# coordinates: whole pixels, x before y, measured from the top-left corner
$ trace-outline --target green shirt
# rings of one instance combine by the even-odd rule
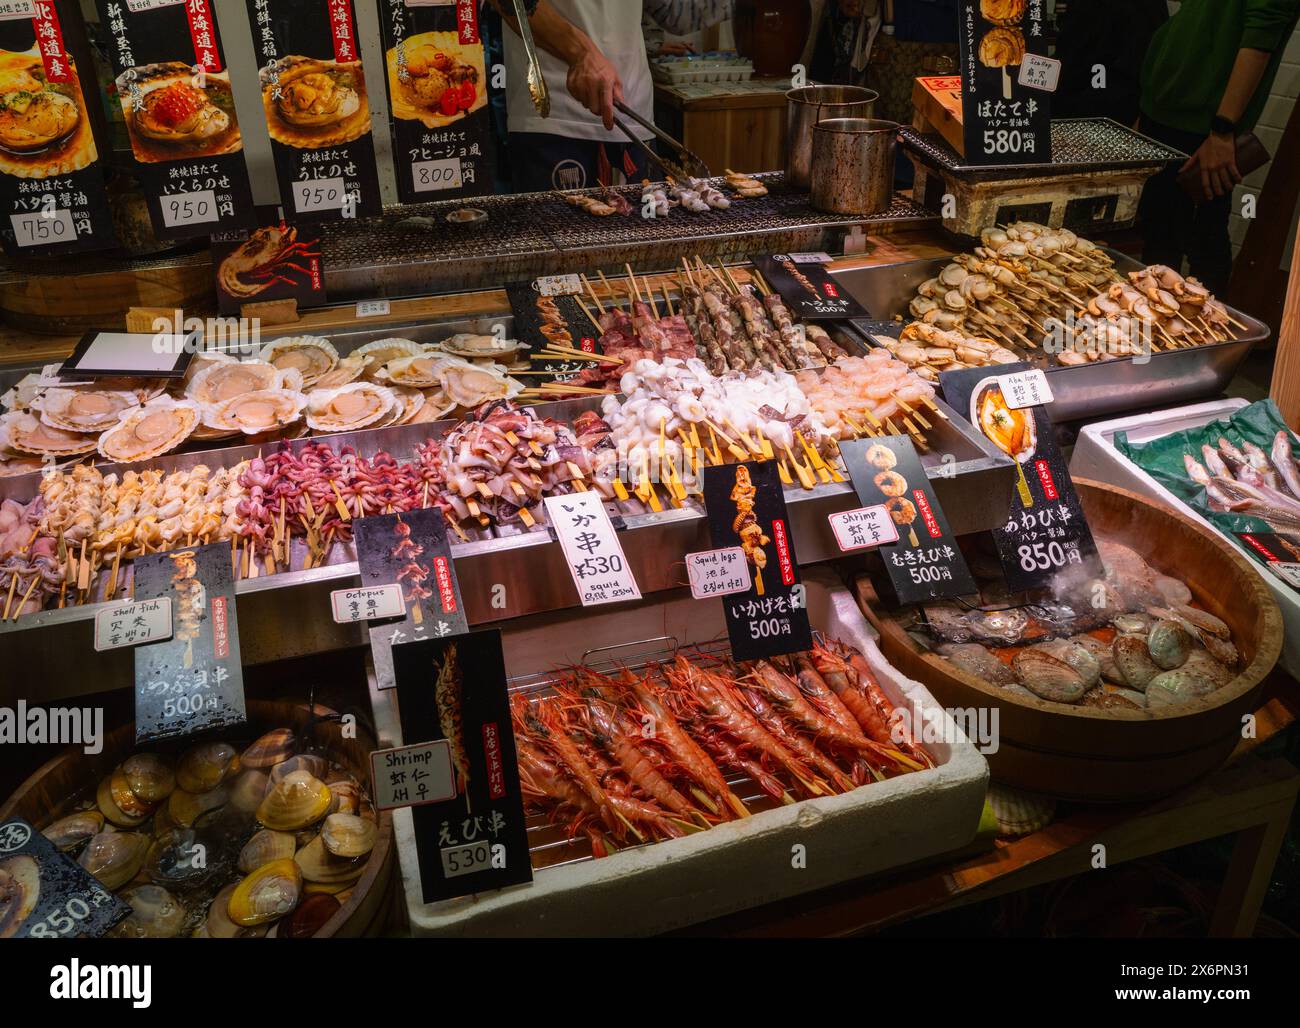
[[[1272,58],[1261,82],[1239,123],[1242,132],[1253,128],[1267,100],[1284,50],[1300,16],[1300,0],[1184,0],[1178,12],[1155,33],[1145,58],[1141,80],[1141,111],[1156,122],[1188,132],[1208,134],[1240,48],[1249,48],[1272,52]]]

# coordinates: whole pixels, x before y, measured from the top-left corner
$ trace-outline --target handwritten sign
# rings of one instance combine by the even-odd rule
[[[401,586],[394,583],[386,585],[337,590],[331,592],[331,608],[334,621],[341,624],[405,616],[406,608]]]
[[[555,530],[583,607],[641,599],[641,593],[626,560],[623,549],[599,495],[593,491],[547,497],[544,502],[549,522]]]
[[[697,599],[706,599],[748,591],[753,584],[744,550],[738,546],[687,554],[685,560],[692,596]]]
[[[371,773],[376,809],[387,810],[453,799],[457,794],[450,744],[445,739],[426,743],[371,752]]]
[[[841,552],[849,552],[895,542],[900,538],[885,505],[877,505],[829,515],[830,524]]]
[[[1050,403],[1054,399],[1044,371],[1040,368],[999,376],[998,383],[1008,408],[1015,410]]]
[[[368,300],[357,302],[355,313],[356,318],[364,318],[389,315],[391,309],[390,300]]]
[[[172,636],[172,604],[170,598],[160,598],[116,605],[97,611],[94,632],[94,650],[101,651],[165,640]]]

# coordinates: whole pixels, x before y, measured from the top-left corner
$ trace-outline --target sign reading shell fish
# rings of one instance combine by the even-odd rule
[[[393,159],[399,196],[405,204],[492,193],[492,141],[485,56],[477,20],[477,3],[464,3],[412,6],[405,0],[380,0],[380,16],[393,138]]]
[[[187,0],[181,4],[127,3],[116,0],[97,0],[101,23],[109,33],[108,48],[137,174],[146,198],[155,234],[161,239],[179,239],[239,228],[253,228],[256,223],[239,125],[215,15],[214,0]]]
[[[366,81],[362,66],[352,0],[247,0],[259,73],[261,100],[272,145],[283,208],[290,222],[376,216],[381,207]]]
[[[67,0],[48,0],[30,8],[25,16],[11,15],[0,21],[0,218],[0,240],[10,256],[61,254],[109,248],[116,245],[94,129],[103,116],[94,105],[95,85],[93,73],[83,89],[81,70],[91,67],[75,4]]]

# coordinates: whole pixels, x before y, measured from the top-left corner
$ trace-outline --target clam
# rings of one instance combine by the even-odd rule
[[[1081,699],[1088,687],[1081,675],[1066,662],[1038,649],[1022,650],[1014,657],[1012,664],[1020,683],[1040,698],[1057,702],[1074,703]]]
[[[128,778],[124,771],[119,767],[109,775],[109,786],[114,803],[129,817],[143,818],[152,813],[155,804],[144,800],[131,789]]]
[[[426,388],[440,384],[442,370],[451,363],[446,357],[441,359],[422,353],[417,355],[400,357],[392,359],[374,373],[374,379],[386,385],[398,385],[416,388]]]
[[[265,796],[269,781],[269,773],[256,768],[246,768],[240,772],[231,785],[230,803],[236,810],[253,815]]]
[[[1215,687],[1212,682],[1196,673],[1181,668],[1164,671],[1150,680],[1145,691],[1149,708],[1155,709],[1184,704],[1213,692]]]
[[[226,742],[204,742],[196,745],[185,751],[178,762],[176,770],[176,782],[180,788],[192,793],[202,793],[213,789],[239,769],[238,751]]]
[[[1185,661],[1192,645],[1191,637],[1185,628],[1179,622],[1168,620],[1160,620],[1153,625],[1148,635],[1147,641],[1148,651],[1154,663],[1163,670],[1170,670],[1181,666]]]
[[[69,388],[55,387],[46,390],[33,405],[33,409],[39,409],[42,422],[55,428],[78,433],[102,432],[116,424],[123,412],[138,405],[137,395],[128,391],[88,388]]]
[[[235,888],[229,898],[226,911],[230,921],[239,926],[253,926],[269,923],[290,912],[298,903],[302,890],[302,876],[298,866],[293,859],[282,859],[265,864],[245,877]]]
[[[295,836],[291,833],[261,828],[241,849],[238,859],[238,868],[247,875],[265,864],[278,860],[291,859],[297,850]]]
[[[1111,645],[1102,641],[1094,636],[1085,633],[1070,637],[1069,641],[1087,650],[1098,662],[1101,677],[1107,681],[1122,685],[1119,670],[1115,664]]]
[[[267,933],[266,925],[245,926],[238,925],[231,920],[228,911],[229,901],[239,883],[231,883],[220,891],[213,900],[209,908],[206,920],[200,929],[203,937],[223,939],[261,937]]]
[[[274,766],[271,770],[269,780],[272,788],[294,771],[305,771],[322,781],[326,779],[329,769],[329,762],[322,756],[315,754],[298,754]]]
[[[241,757],[242,766],[253,768],[267,768],[286,760],[293,755],[297,747],[297,737],[291,728],[278,728],[262,735],[245,749]]]
[[[103,829],[105,818],[98,810],[76,812],[61,818],[45,828],[42,834],[61,850],[66,852],[75,850]]]
[[[0,938],[9,938],[14,936],[36,907],[40,896],[40,870],[35,860],[27,855],[21,854],[0,861]]]
[[[1161,672],[1161,668],[1152,660],[1145,636],[1135,635],[1118,635],[1111,646],[1115,663],[1125,684],[1139,691],[1144,691],[1151,679]]]
[[[336,812],[344,814],[358,814],[360,810],[362,795],[360,787],[355,781],[349,777],[338,780],[333,780],[326,782],[333,797],[333,807]]]
[[[186,909],[167,889],[157,885],[140,885],[126,891],[121,896],[132,906],[132,912],[118,928],[116,933],[126,937],[143,938],[172,938],[179,934],[185,923]]]
[[[308,396],[306,419],[308,426],[319,432],[340,432],[361,429],[376,423],[388,413],[398,401],[388,388],[367,382],[354,382],[333,390],[313,390]]]
[[[100,781],[96,793],[97,806],[106,819],[114,825],[125,828],[135,828],[147,820],[152,808],[142,805],[136,809],[144,811],[140,813],[130,813],[122,809],[115,800],[111,774]],[[127,795],[131,795],[129,790],[123,781],[123,790]]]
[[[1101,663],[1088,647],[1062,638],[1039,644],[1035,648],[1051,655],[1067,664],[1077,672],[1084,683],[1086,689],[1091,689],[1099,684],[1101,676]]]
[[[144,862],[149,844],[149,837],[131,832],[101,832],[91,839],[78,860],[81,867],[98,879],[103,886],[111,891],[116,890],[130,881],[138,874]]]
[[[84,454],[95,450],[99,436],[68,431],[48,425],[29,412],[15,411],[0,417],[0,449],[8,449],[24,454],[58,457]]]
[[[332,803],[332,794],[325,784],[307,771],[297,770],[288,775],[271,789],[257,811],[258,820],[266,827],[283,831],[294,831],[311,825],[327,814]]]
[[[334,884],[353,881],[363,873],[366,861],[364,856],[350,858],[335,856],[325,846],[323,836],[318,836],[296,853],[293,859],[300,870],[303,878],[308,881],[329,884]]]
[[[192,828],[178,827],[155,834],[146,854],[144,871],[155,884],[180,885],[203,880],[210,874],[209,858],[215,857],[207,840]]]
[[[303,388],[310,388],[337,365],[339,360],[338,352],[328,340],[321,337],[307,335],[281,338],[266,344],[259,353],[259,359],[268,363],[281,370],[297,370],[301,376]]]
[[[305,897],[298,907],[277,925],[277,938],[311,938],[341,909],[341,902],[333,895],[317,893]]]
[[[340,813],[333,813],[326,818],[321,829],[320,838],[325,848],[336,857],[353,858],[364,856],[372,850],[378,835],[377,825],[363,818],[352,814]]]
[[[120,769],[132,793],[141,800],[151,804],[156,804],[168,798],[176,784],[175,774],[167,762],[158,755],[149,753],[139,753],[128,757],[122,764]]]
[[[344,893],[349,893],[354,887],[355,879],[327,883],[306,881],[303,888],[304,895],[328,895],[341,897]],[[340,903],[345,902],[340,898]]]
[[[370,374],[375,374],[381,368],[395,359],[422,355],[424,351],[422,346],[413,340],[395,337],[390,337],[372,341],[354,349],[350,356],[368,359]]]
[[[99,437],[97,450],[106,460],[125,463],[146,460],[166,453],[180,446],[193,432],[199,423],[199,409],[192,401],[160,396],[147,404],[125,412],[115,426],[107,430]]]
[[[169,815],[180,827],[192,827],[212,811],[218,810],[229,801],[230,789],[223,785],[201,793],[195,793],[179,788],[174,791],[169,798],[167,806]]]

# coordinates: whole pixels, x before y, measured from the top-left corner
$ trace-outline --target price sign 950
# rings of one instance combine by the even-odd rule
[[[341,210],[349,203],[345,180],[341,177],[327,179],[312,179],[294,182],[292,187],[295,209],[298,213],[326,210]]]
[[[12,214],[11,219],[18,246],[41,246],[74,241],[77,237],[77,230],[70,211],[66,209],[48,209],[43,211]]]
[[[168,227],[173,227],[218,221],[218,207],[213,189],[160,196],[164,224]]]

